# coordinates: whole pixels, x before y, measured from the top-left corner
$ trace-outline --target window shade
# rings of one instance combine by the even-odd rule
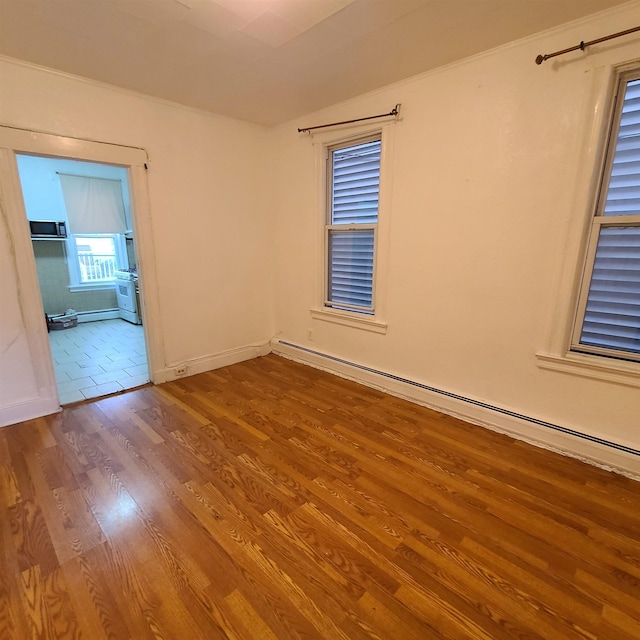
[[[600,232],[580,342],[584,344],[611,349],[640,353],[640,227],[603,227]]]
[[[126,229],[125,215],[121,184],[119,180],[87,177],[63,174],[59,174],[71,233],[76,234],[95,234],[112,233],[123,234]]]
[[[331,216],[332,224],[367,223],[376,223],[378,218],[378,209],[380,174],[381,140],[377,140],[333,151],[332,176],[332,197]]]
[[[374,251],[374,229],[367,229],[358,231],[329,231],[329,299],[334,303],[372,308],[372,294]]]
[[[640,214],[640,80],[627,83],[619,129],[603,213],[604,216],[635,215]]]

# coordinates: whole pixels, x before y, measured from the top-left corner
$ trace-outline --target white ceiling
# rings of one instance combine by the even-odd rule
[[[433,68],[622,3],[627,0],[0,0],[0,54],[266,126],[276,124]]]

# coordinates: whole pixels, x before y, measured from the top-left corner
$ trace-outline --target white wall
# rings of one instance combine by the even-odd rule
[[[613,442],[640,450],[640,364],[620,364],[627,373],[622,384],[540,368],[536,353],[550,353],[563,360],[585,230],[589,219],[604,106],[613,65],[640,58],[640,38],[638,34],[535,66],[534,57],[639,24],[640,4],[628,7],[523,41],[358,98],[277,128],[273,133],[276,228],[277,329],[282,340]],[[383,335],[312,319],[310,309],[319,307],[317,246],[322,216],[317,195],[314,138],[296,132],[298,127],[388,112],[397,102],[402,104],[400,121],[394,126],[394,150],[387,169],[392,171],[393,188],[390,195],[386,308],[387,334]],[[554,441],[553,432],[522,423],[511,430],[556,447],[580,450],[579,437]],[[501,418],[460,405],[459,412],[496,427]],[[615,461],[622,467],[640,469],[639,458],[625,455]],[[322,360],[283,348],[290,355],[324,365]],[[421,399],[435,406],[446,406],[440,397],[426,395]],[[607,448],[581,453],[605,460]],[[356,369],[341,367],[344,374],[363,377]],[[351,131],[339,129],[336,138]],[[328,368],[341,368],[325,360]]]
[[[267,343],[273,333],[273,322],[269,246],[265,241],[269,231],[268,184],[265,178],[267,130],[223,117],[215,116],[0,58],[0,124],[76,138],[142,148],[149,154],[148,191],[152,228],[143,230],[154,246],[156,291],[146,293],[158,297],[158,317],[146,319],[156,326],[161,342],[155,380],[170,376],[175,363],[189,362],[194,370],[208,367],[230,351],[236,358],[255,353],[247,345]],[[4,389],[24,388],[24,398],[31,397],[32,374],[26,365],[16,369],[15,363],[2,356],[0,372],[0,387]],[[4,321],[4,315],[19,319],[21,311],[18,291],[13,298],[3,298],[3,322],[0,328],[0,353],[14,343],[13,324]],[[3,289],[15,288],[11,272],[3,267]],[[10,243],[8,228],[3,225],[0,234]]]

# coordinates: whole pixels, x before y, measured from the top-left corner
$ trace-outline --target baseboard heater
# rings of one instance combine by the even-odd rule
[[[116,319],[120,317],[118,308],[114,308],[112,309],[108,309],[77,312],[78,321],[79,323],[111,319]]]
[[[327,354],[285,341],[279,339],[278,343],[310,354],[389,379],[409,385],[429,392],[453,399],[507,416],[585,440],[589,441],[640,457],[640,450],[586,434],[542,420],[528,416],[500,407],[427,385],[386,372]]]

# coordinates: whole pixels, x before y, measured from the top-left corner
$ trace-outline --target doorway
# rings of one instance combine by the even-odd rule
[[[124,167],[97,163],[16,153],[16,158],[26,216],[29,222],[33,252],[46,322],[59,401],[63,405],[119,392],[149,383],[149,372],[138,290],[138,277],[127,171]],[[41,233],[51,222],[55,223],[53,234]]]
[[[138,273],[140,277],[140,300],[143,318],[149,377],[152,383],[162,375],[165,360],[153,241],[151,212],[149,199],[147,153],[143,148],[94,141],[8,126],[0,124],[0,250],[0,292],[2,296],[0,334],[0,426],[16,423],[57,412],[60,408],[49,339],[33,252],[33,245],[26,216],[15,154],[24,154],[78,160],[121,167],[127,172],[132,210],[136,213],[132,217]]]

